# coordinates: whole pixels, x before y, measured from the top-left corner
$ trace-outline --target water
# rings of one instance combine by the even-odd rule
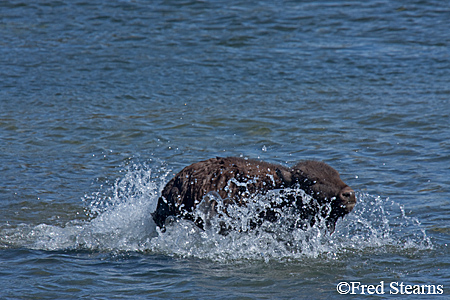
[[[250,1],[61,1],[1,1],[0,5],[0,266],[1,298],[194,299],[337,299],[355,296],[363,299],[369,295],[340,295],[335,287],[342,281],[376,285],[383,281],[385,293],[378,298],[401,298],[389,285],[396,282],[413,285],[443,285],[444,295],[407,295],[415,299],[448,298],[450,259],[449,243],[450,107],[449,5],[442,1],[348,1],[344,2]],[[242,234],[218,235],[214,230],[200,231],[187,221],[175,222],[164,234],[157,231],[150,217],[163,185],[184,166],[213,156],[241,156],[290,165],[301,159],[322,159],[340,171],[344,181],[357,191],[359,201],[352,213],[339,222],[332,236],[317,230],[286,232],[279,228]]]

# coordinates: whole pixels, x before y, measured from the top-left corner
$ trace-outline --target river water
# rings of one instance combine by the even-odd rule
[[[407,296],[414,299],[447,298],[450,292],[450,128],[450,7],[446,1],[427,0],[401,1],[140,1],[17,1],[0,1],[0,275],[1,299],[324,299],[367,298],[371,292],[381,299]],[[150,216],[164,183],[185,166],[215,156],[241,156],[289,165],[303,159],[321,159],[337,169],[345,182],[357,191],[358,202],[352,213],[338,222],[334,235],[323,234],[320,230],[233,233],[224,237],[212,231],[200,231],[187,221],[176,222],[164,233],[157,231]],[[381,286],[377,289],[354,288],[355,295],[341,295],[337,288],[339,283]]]

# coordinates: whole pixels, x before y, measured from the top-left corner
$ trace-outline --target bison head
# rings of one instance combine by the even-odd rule
[[[292,187],[297,186],[299,187],[319,202],[319,204],[331,203],[332,210],[330,218],[334,221],[352,211],[356,203],[356,199],[354,190],[344,183],[341,179],[339,174],[335,169],[324,163],[319,161],[302,161],[291,168],[283,170],[278,169],[277,173],[284,183],[286,187]]]

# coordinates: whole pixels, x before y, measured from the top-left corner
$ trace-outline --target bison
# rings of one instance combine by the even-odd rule
[[[308,160],[300,162],[291,167],[238,157],[216,157],[187,166],[166,184],[158,201],[156,210],[152,215],[157,226],[164,230],[166,220],[169,216],[178,217],[194,221],[197,226],[203,229],[206,222],[195,212],[201,202],[210,200],[208,207],[213,214],[219,209],[225,213],[229,205],[245,206],[256,196],[268,195],[272,191],[277,191],[277,197],[267,197],[268,204],[265,210],[258,212],[251,222],[251,228],[261,225],[265,221],[275,222],[279,219],[283,208],[289,207],[301,226],[313,226],[320,216],[325,221],[328,228],[332,234],[337,219],[351,212],[356,203],[355,191],[342,181],[338,172],[324,162]],[[215,199],[223,199],[222,206],[219,208]],[[220,233],[226,234],[230,228],[221,228]],[[305,193],[299,193],[300,189]]]

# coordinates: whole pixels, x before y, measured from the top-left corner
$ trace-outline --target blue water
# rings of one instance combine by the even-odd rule
[[[447,299],[450,286],[450,141],[450,6],[444,1],[106,1],[5,1],[0,2],[0,288],[1,299],[158,299],[322,299],[367,298],[369,294],[340,295],[337,290],[339,282],[384,283],[384,292],[377,298]],[[345,182],[357,191],[358,202],[353,212],[338,222],[334,235],[325,235],[319,230],[285,232],[276,228],[271,232],[235,233],[223,237],[213,230],[202,232],[186,221],[175,222],[164,234],[156,230],[150,214],[165,183],[186,165],[215,156],[241,156],[289,165],[303,159],[321,159],[337,169]],[[443,286],[443,294],[409,295],[393,294],[390,283]]]

